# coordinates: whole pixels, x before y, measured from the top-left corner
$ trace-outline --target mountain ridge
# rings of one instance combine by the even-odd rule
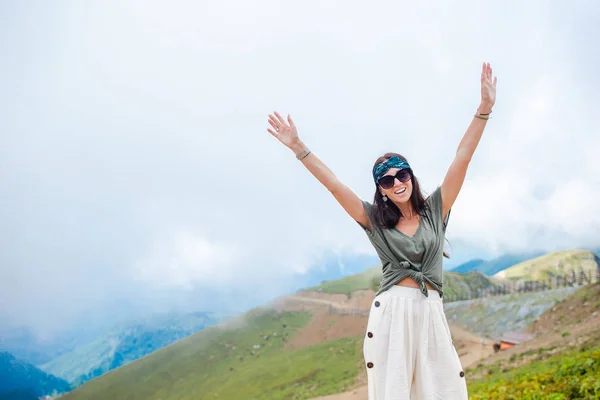
[[[81,345],[49,362],[39,366],[40,369],[64,379],[73,385],[78,386],[105,373],[142,357],[175,342],[216,323],[225,317],[216,317],[207,312],[198,312],[181,315],[170,313],[158,316],[141,318],[124,327],[116,327],[105,334],[88,343]]]
[[[58,394],[68,392],[72,388],[70,384],[64,380],[43,371],[31,364],[18,359],[10,353],[6,352],[0,352],[0,398],[20,396],[27,397],[34,395],[38,397],[47,395]]]

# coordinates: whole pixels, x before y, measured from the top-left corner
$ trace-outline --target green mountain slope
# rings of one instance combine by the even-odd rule
[[[361,352],[362,338],[341,339],[302,349],[288,350],[283,348],[284,344],[300,328],[307,324],[311,318],[311,314],[306,312],[284,313],[279,314],[271,310],[258,309],[231,323],[227,330],[217,326],[211,327],[134,362],[119,368],[89,382],[65,396],[66,400],[119,398],[138,399],[193,399],[208,398],[233,399],[243,398],[262,399],[288,399],[297,396],[304,398],[338,392],[353,383],[361,365]]]
[[[591,272],[595,273],[599,266],[600,259],[593,252],[584,250],[570,250],[566,251],[561,251],[545,255],[529,260],[520,263],[496,274],[495,277],[511,279],[512,280],[545,280],[557,276],[563,276],[581,268],[588,274]]]

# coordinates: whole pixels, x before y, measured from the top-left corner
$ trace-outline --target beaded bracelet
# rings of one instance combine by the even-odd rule
[[[302,151],[295,155],[298,160],[301,160],[307,156],[311,153],[310,149],[306,148]]]

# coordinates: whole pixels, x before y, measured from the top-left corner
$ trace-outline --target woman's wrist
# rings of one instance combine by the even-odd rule
[[[302,151],[306,149],[306,145],[300,140],[299,139],[295,141],[290,145],[290,149],[295,153],[293,154],[297,154]]]
[[[491,113],[493,106],[493,104],[489,103],[482,102],[477,109],[477,115],[487,115]]]

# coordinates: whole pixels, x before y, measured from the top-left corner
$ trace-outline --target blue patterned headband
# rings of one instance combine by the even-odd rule
[[[411,168],[408,163],[397,156],[393,156],[384,162],[378,164],[374,167],[373,172],[373,177],[377,185],[379,180],[390,168],[409,169]]]

